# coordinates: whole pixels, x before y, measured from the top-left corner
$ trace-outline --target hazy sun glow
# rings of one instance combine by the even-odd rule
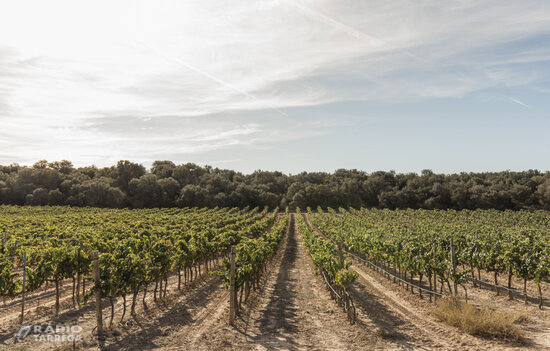
[[[177,157],[177,161],[186,161],[192,155],[206,154],[204,161],[216,161],[207,152],[238,146],[277,148],[277,143],[330,134],[333,127],[322,128],[317,124],[346,126],[355,123],[346,109],[330,116],[313,114],[307,107],[350,101],[374,101],[392,104],[450,98],[462,98],[480,93],[475,99],[500,102],[528,110],[532,104],[513,91],[495,92],[496,88],[526,87],[545,90],[548,70],[535,64],[550,59],[550,48],[536,43],[550,28],[549,4],[490,1],[442,3],[438,1],[409,2],[359,1],[355,2],[278,0],[274,1],[14,1],[0,0],[0,163],[18,162],[29,163],[41,158],[56,159],[68,158],[79,164],[90,163],[107,164],[121,158],[129,158],[148,163],[155,158]],[[364,115],[363,121],[381,118]],[[194,136],[207,134],[208,138],[197,140]]]

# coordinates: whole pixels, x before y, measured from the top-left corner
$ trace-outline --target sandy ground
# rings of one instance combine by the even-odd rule
[[[188,337],[183,332],[181,337],[170,338],[171,344],[164,349],[231,350],[372,350],[379,349],[402,350],[418,349],[431,350],[458,350],[518,349],[517,345],[510,345],[494,340],[486,340],[470,336],[440,322],[431,316],[427,304],[421,301],[418,306],[408,302],[408,298],[419,299],[415,296],[403,297],[399,288],[383,281],[367,268],[359,266],[354,267],[360,275],[351,292],[357,308],[357,323],[350,326],[343,311],[330,298],[321,278],[315,275],[313,264],[302,243],[300,234],[296,230],[293,222],[276,258],[263,290],[255,295],[243,310],[234,328],[227,325],[228,304],[212,305],[209,314],[214,317],[186,327]]]
[[[360,275],[350,292],[357,309],[356,324],[350,325],[345,314],[330,297],[321,277],[317,275],[310,257],[303,245],[301,236],[295,225],[295,215],[292,216],[288,232],[270,263],[259,290],[252,292],[249,300],[242,308],[234,326],[228,326],[228,306],[229,294],[220,279],[206,274],[180,291],[177,290],[177,277],[171,277],[168,296],[156,302],[152,301],[152,292],[148,292],[147,309],[143,309],[140,297],[135,318],[128,316],[119,324],[120,312],[116,315],[114,328],[99,343],[91,331],[95,325],[94,304],[89,304],[81,310],[66,311],[57,318],[43,317],[40,322],[77,323],[83,327],[84,341],[75,344],[67,343],[37,342],[30,340],[15,345],[7,327],[2,336],[0,349],[13,350],[149,350],[153,349],[170,350],[495,350],[550,349],[550,321],[548,309],[539,310],[536,305],[526,305],[521,301],[508,301],[506,296],[496,297],[492,290],[469,287],[469,294],[473,303],[511,311],[520,311],[528,316],[527,323],[522,326],[530,342],[524,345],[515,345],[499,340],[487,340],[469,335],[439,321],[430,314],[434,304],[398,286],[367,267],[355,261],[352,267]],[[110,315],[110,309],[105,306],[104,316]]]
[[[550,310],[546,307],[541,310],[536,303],[524,304],[523,300],[516,299],[512,301],[508,300],[508,295],[501,292],[501,296],[496,296],[494,290],[477,287],[467,283],[469,302],[477,306],[487,306],[496,310],[511,312],[518,312],[527,319],[520,326],[525,334],[526,343],[522,344],[512,343],[496,339],[488,340],[472,336],[437,320],[431,313],[434,306],[428,299],[425,293],[423,299],[420,298],[417,289],[412,293],[389,280],[357,260],[353,260],[353,269],[359,273],[360,278],[355,284],[355,289],[362,284],[366,285],[372,292],[375,298],[379,298],[385,300],[388,307],[421,329],[426,337],[426,343],[422,344],[422,348],[449,349],[462,349],[466,350],[477,349],[506,350],[516,350],[533,349],[550,350]],[[306,219],[311,226],[322,234],[311,222],[306,214]],[[353,298],[361,298],[360,294],[356,294]],[[461,287],[458,294],[464,295]],[[427,342],[432,339],[433,343]]]
[[[224,293],[223,285],[220,279],[203,272],[199,278],[183,286],[182,290],[177,290],[177,276],[170,277],[167,296],[154,302],[153,297],[153,286],[149,287],[146,300],[147,309],[142,304],[143,292],[138,295],[135,316],[130,316],[130,309],[131,297],[127,301],[128,309],[124,320],[120,321],[122,310],[122,298],[118,299],[115,308],[115,316],[112,331],[106,327],[106,334],[104,339],[99,343],[93,329],[96,327],[95,302],[89,303],[81,309],[74,309],[70,308],[72,304],[70,294],[64,298],[62,311],[58,317],[54,317],[54,297],[42,299],[41,305],[35,308],[36,311],[26,314],[26,323],[45,325],[49,324],[72,325],[78,325],[83,328],[80,334],[83,340],[75,343],[67,342],[52,342],[34,341],[30,335],[22,342],[14,343],[14,333],[17,327],[13,322],[13,315],[19,316],[17,311],[10,311],[8,316],[11,323],[3,323],[0,335],[0,350],[72,350],[76,349],[105,350],[139,350],[157,348],[163,345],[154,344],[157,337],[168,335],[183,326],[192,323],[194,311],[216,297],[216,293]],[[103,304],[104,325],[108,324],[111,312],[109,303],[104,299]]]
[[[179,337],[171,338],[172,345],[168,345],[163,349],[224,350],[349,350],[384,349],[392,346],[376,332],[360,321],[355,325],[350,325],[345,315],[330,298],[320,278],[314,274],[313,263],[304,248],[300,237],[296,230],[292,218],[290,229],[283,241],[267,275],[262,290],[253,295],[247,305],[242,309],[234,327],[228,326],[227,319],[228,313],[227,300],[221,305],[214,304],[204,307],[210,317],[192,324],[179,333]]]

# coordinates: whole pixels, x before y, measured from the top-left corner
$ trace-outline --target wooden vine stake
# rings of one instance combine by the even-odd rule
[[[474,288],[475,287],[477,287],[477,283],[474,271],[474,266],[471,267],[472,271],[472,276],[473,280],[472,280]],[[478,248],[479,250],[478,243],[478,234],[476,231],[475,236],[475,251],[477,255],[478,253]]]
[[[341,268],[343,268],[345,263],[343,254],[342,245],[339,241],[337,244],[338,252],[338,256],[340,267]]]
[[[24,319],[25,301],[26,280],[26,263],[27,259],[26,255],[26,251],[24,251],[23,254],[23,262],[22,283],[22,296],[21,311],[20,324],[22,327]]]
[[[435,293],[437,292],[437,273],[435,267],[436,261],[437,263],[436,257],[436,253],[437,247],[435,243],[434,242],[433,249],[433,257],[434,263],[433,282],[434,300],[435,303],[437,296]]]
[[[230,302],[229,321],[229,325],[233,325],[234,323],[236,312],[236,300],[235,277],[235,268],[236,246],[234,245],[231,246],[230,261]]]
[[[455,238],[451,237],[451,254],[452,272],[454,277],[453,281],[454,289],[454,294],[456,297],[458,293],[457,289],[456,274],[456,266],[457,266],[456,262],[455,249],[454,243],[454,239]]]
[[[101,295],[100,282],[99,259],[99,255],[97,250],[93,253],[94,263],[94,277],[95,283],[94,290],[95,288],[96,311],[97,328],[98,334],[98,338],[103,332],[102,316]]]
[[[76,297],[79,308],[81,307],[80,292],[81,272],[81,247],[78,248],[77,263],[77,273],[76,292]]]
[[[513,297],[511,281],[513,273],[512,268],[512,266],[509,267],[508,276],[508,292],[509,300],[513,300],[514,299]],[[510,237],[510,233],[508,233],[508,245],[510,245],[511,241]]]

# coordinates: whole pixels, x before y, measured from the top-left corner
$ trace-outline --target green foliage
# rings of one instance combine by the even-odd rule
[[[306,248],[310,254],[316,267],[326,273],[330,281],[338,285],[347,290],[358,277],[357,273],[349,268],[351,265],[351,261],[345,261],[345,253],[337,249],[334,243],[319,236],[306,222],[304,218],[300,215],[298,210],[297,220],[298,228],[303,238]]]
[[[351,210],[340,209],[338,212],[329,208],[328,213],[321,210],[316,214],[309,214],[312,221],[324,232],[334,240],[341,243],[350,250],[363,255],[372,261],[389,263],[411,274],[429,276],[436,274],[442,281],[453,280],[460,284],[464,282],[475,268],[498,273],[510,271],[520,279],[534,280],[536,284],[548,279],[550,268],[550,239],[548,235],[550,227],[550,214],[546,211],[513,211],[479,210],[472,211],[410,210],[381,210],[371,209]],[[463,265],[470,267],[452,274],[450,240],[454,238],[456,260],[459,267]]]
[[[74,168],[70,161],[52,162],[41,160],[31,167],[16,165],[0,166],[0,204],[21,205],[61,205],[117,208],[124,207],[138,208],[169,207],[262,207],[267,206],[271,209],[278,207],[302,208],[319,206],[323,208],[354,207],[400,208],[451,209],[550,209],[550,172],[543,173],[535,170],[520,172],[436,174],[426,169],[420,174],[397,174],[393,172],[374,172],[369,174],[361,171],[340,169],[332,173],[316,172],[287,175],[280,172],[257,171],[247,175],[234,171],[189,163],[177,165],[170,161],[154,161],[149,172],[143,165],[121,159],[115,166],[100,168],[93,166]]]
[[[15,273],[17,267],[21,267],[23,251],[27,253],[26,279],[26,292],[38,290],[46,281],[57,281],[81,275],[90,276],[93,271],[93,251],[99,251],[100,281],[83,299],[89,298],[98,287],[102,296],[112,298],[134,291],[138,286],[151,283],[164,278],[173,271],[193,266],[207,259],[215,258],[227,252],[232,244],[238,244],[241,248],[240,261],[248,257],[255,267],[275,246],[275,242],[280,239],[280,229],[259,238],[277,219],[277,211],[270,213],[267,207],[260,211],[256,208],[252,210],[231,208],[199,209],[108,210],[92,208],[34,207],[0,206],[0,232],[6,233],[0,256],[0,295],[13,296],[21,291],[21,274]],[[252,275],[255,270],[249,271],[241,271],[242,276]],[[249,248],[254,251],[245,252]]]
[[[288,212],[277,221],[278,210],[269,216],[265,222],[259,222],[255,228],[242,238],[236,248],[235,266],[236,270],[235,288],[239,289],[247,282],[254,284],[259,278],[260,271],[268,260],[276,250],[286,230],[289,217]],[[224,270],[212,273],[223,277],[226,287],[229,287],[230,279],[230,260],[224,257]]]

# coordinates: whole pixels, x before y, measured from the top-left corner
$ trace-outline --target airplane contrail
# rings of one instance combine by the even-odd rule
[[[195,66],[179,58],[165,52],[145,42],[138,40],[134,40],[139,44],[144,47],[164,57],[202,75],[207,78],[221,85],[238,93],[254,100],[261,101],[260,99],[251,94],[228,83]],[[288,116],[288,114],[282,111],[276,107],[268,105],[269,108],[281,114],[281,115]]]
[[[326,24],[360,40],[392,49],[396,49],[406,55],[415,59],[426,63],[430,63],[430,61],[423,58],[419,57],[388,42],[367,34],[337,20],[325,14],[310,8],[292,0],[289,0],[290,3],[301,11],[306,16]]]
[[[509,97],[510,100],[515,103],[525,107],[527,108],[531,108],[532,107],[515,98],[511,97]]]

